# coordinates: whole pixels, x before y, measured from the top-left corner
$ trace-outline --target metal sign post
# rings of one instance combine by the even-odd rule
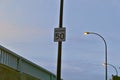
[[[62,26],[63,22],[63,4],[64,0],[61,0],[60,6],[60,10],[59,23],[59,28],[55,28],[54,31],[54,41],[57,42],[58,42],[58,53],[57,66],[57,80],[61,80],[61,62],[62,48],[62,41],[65,41],[65,28],[62,28],[63,24]]]

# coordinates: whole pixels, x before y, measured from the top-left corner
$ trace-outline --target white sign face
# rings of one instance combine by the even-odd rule
[[[66,28],[55,28],[54,31],[54,42],[60,42],[65,41],[66,35]]]

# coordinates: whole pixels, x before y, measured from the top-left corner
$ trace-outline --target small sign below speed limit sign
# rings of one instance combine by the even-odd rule
[[[66,28],[55,28],[54,31],[54,42],[60,42],[65,41],[66,35]]]

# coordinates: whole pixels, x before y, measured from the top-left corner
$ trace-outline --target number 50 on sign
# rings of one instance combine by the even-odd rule
[[[66,35],[66,28],[55,28],[54,31],[54,42],[60,42],[65,41]]]

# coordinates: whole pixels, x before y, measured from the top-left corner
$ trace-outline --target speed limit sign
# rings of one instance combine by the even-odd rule
[[[55,28],[54,31],[54,42],[60,42],[65,41],[66,35],[66,28]]]

